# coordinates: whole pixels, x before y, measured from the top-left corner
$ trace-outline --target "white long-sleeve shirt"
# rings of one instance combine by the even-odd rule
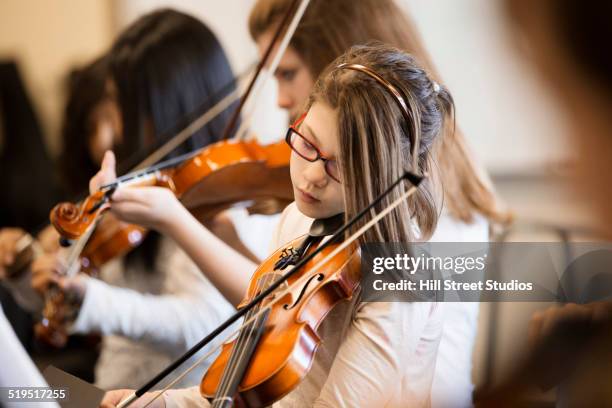
[[[113,261],[103,268],[101,276],[102,280],[85,277],[86,289],[84,300],[78,316],[71,329],[71,333],[99,333],[103,335],[103,346],[95,369],[96,385],[104,389],[139,387],[215,328],[235,310],[181,250],[170,239],[162,239],[160,245],[154,272],[136,267],[125,270],[122,259]],[[200,381],[204,366],[200,369],[192,371],[181,383],[185,385],[195,385]],[[207,349],[197,355],[202,355]]]
[[[161,238],[154,271],[147,270],[144,266],[132,265],[128,271],[124,267],[123,260],[113,260],[102,268],[99,279],[82,276],[86,285],[85,297],[76,320],[70,329],[71,333],[86,334],[96,332],[103,335],[101,353],[95,369],[96,385],[103,389],[138,388],[182,354],[225,320],[235,309],[206,278],[182,250],[171,239]],[[244,209],[231,209],[229,214],[240,237],[252,252],[259,255],[269,247],[269,241],[277,217],[248,217]],[[13,293],[23,307],[36,314],[40,313],[43,304],[41,298],[30,286],[31,275],[27,274],[19,279],[3,282]],[[187,386],[198,384],[203,373],[212,358],[186,376],[178,385]],[[249,231],[246,225],[256,218],[258,240],[246,239]],[[217,343],[213,343],[194,356],[190,362],[212,349]]]
[[[296,389],[280,400],[275,406],[280,408],[309,406],[322,407],[355,407],[359,406],[394,407],[425,407],[430,405],[431,386],[435,369],[438,346],[442,333],[444,318],[444,304],[428,302],[405,303],[395,302],[359,302],[358,296],[349,301],[342,302],[333,309],[320,326],[318,333],[323,340],[309,373]],[[306,217],[292,203],[283,214],[273,244],[278,247],[307,232],[312,220]],[[208,406],[208,402],[200,396],[198,387],[188,389],[167,391],[164,396],[167,408]]]
[[[472,396],[474,386],[472,382],[472,357],[478,326],[479,302],[445,302],[445,321],[437,357],[436,370],[432,387],[432,408],[465,408],[473,405]],[[470,224],[465,224],[446,215],[442,215],[439,219],[436,230],[429,242],[479,242],[486,243],[489,239],[489,225],[487,219],[480,215],[474,215],[474,222]]]

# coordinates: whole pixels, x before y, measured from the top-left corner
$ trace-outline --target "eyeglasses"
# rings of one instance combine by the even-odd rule
[[[318,148],[314,145],[303,135],[298,130],[298,128],[306,117],[306,112],[297,119],[295,123],[289,126],[285,140],[292,150],[302,158],[307,161],[312,162],[319,160],[323,161],[326,173],[336,182],[341,183],[340,178],[340,173],[336,159],[330,159],[323,156]]]

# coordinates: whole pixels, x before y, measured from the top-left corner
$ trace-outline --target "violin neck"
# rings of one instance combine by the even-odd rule
[[[156,170],[152,171],[144,172],[139,174],[135,174],[130,177],[124,178],[120,181],[119,185],[123,187],[130,186],[153,186],[166,183],[169,179],[168,175],[166,171]]]

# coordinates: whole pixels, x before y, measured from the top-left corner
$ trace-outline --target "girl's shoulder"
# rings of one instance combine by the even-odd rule
[[[474,214],[472,222],[468,223],[457,219],[451,216],[448,212],[444,211],[439,218],[436,229],[429,241],[432,242],[489,242],[489,223],[486,217],[478,213]]]

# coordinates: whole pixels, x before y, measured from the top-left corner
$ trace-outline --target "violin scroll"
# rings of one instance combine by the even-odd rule
[[[77,239],[86,231],[102,212],[108,209],[110,205],[106,193],[102,192],[98,192],[86,198],[84,202],[77,204],[66,202],[57,204],[50,212],[50,219],[52,224],[62,237],[69,239]]]

